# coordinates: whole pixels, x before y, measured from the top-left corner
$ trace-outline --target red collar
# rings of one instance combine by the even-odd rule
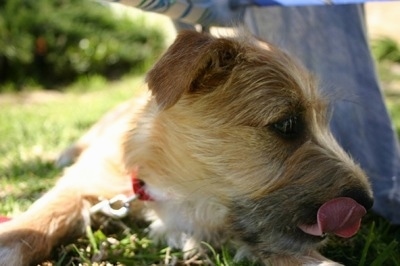
[[[131,174],[132,187],[135,194],[139,200],[146,201],[154,201],[154,200],[146,191],[145,186],[146,184],[141,180],[137,178],[137,171],[133,171]]]

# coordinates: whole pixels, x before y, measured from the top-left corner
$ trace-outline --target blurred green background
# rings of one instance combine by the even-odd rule
[[[59,89],[85,75],[100,75],[108,79],[116,79],[127,73],[141,73],[149,66],[165,47],[165,37],[161,29],[147,25],[143,16],[135,17],[118,13],[108,5],[93,1],[71,0],[2,0],[0,4],[0,91],[11,90],[22,90],[30,85],[38,85],[46,89]]]

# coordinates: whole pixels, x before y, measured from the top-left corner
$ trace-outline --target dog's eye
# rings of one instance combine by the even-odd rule
[[[281,135],[285,137],[291,138],[297,136],[300,132],[301,128],[301,124],[300,119],[296,116],[292,116],[290,117],[285,119],[277,122],[272,125],[273,129]]]

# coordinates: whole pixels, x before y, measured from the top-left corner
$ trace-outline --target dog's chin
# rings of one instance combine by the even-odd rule
[[[312,252],[318,250],[328,239],[328,235],[324,234],[321,236],[316,236],[308,234],[304,232],[298,228],[294,228],[290,233],[286,232],[277,232],[273,235],[267,233],[269,236],[265,239],[261,239],[261,242],[254,242],[246,240],[245,244],[248,246],[254,256],[258,258],[266,259],[278,256],[283,256],[281,257],[290,256],[294,254],[298,256],[308,256]],[[271,238],[274,244],[275,245],[271,245]],[[263,234],[262,232],[259,234]]]
[[[235,214],[231,214],[231,221],[234,234],[252,250],[254,255],[258,257],[268,257],[276,255],[301,254],[307,254],[312,250],[316,250],[324,244],[328,238],[328,234],[312,234],[301,229],[298,225],[307,224],[313,225],[316,221],[316,216],[318,208],[309,208],[305,210],[301,208],[297,208],[293,211],[281,212],[257,204],[255,205],[250,205],[254,208],[246,208],[242,205],[235,205]],[[239,212],[241,215],[237,215]]]
[[[282,232],[283,237],[281,238],[285,239],[289,242],[293,242],[293,247],[298,246],[302,248],[308,247],[309,248],[319,248],[317,247],[324,243],[323,242],[327,240],[329,234],[324,233],[320,235],[313,235],[303,231],[302,229],[297,226],[295,228],[288,233],[289,232]]]

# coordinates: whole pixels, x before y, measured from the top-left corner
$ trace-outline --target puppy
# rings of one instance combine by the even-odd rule
[[[227,38],[216,38],[206,34],[188,31],[178,35],[177,39],[147,75],[147,84],[151,94],[144,104],[127,103],[105,119],[65,153],[63,160],[68,161],[72,154],[80,154],[76,162],[66,170],[56,186],[35,203],[24,213],[10,221],[0,225],[0,265],[25,265],[39,262],[47,257],[54,247],[82,235],[85,227],[91,223],[90,207],[97,203],[99,197],[110,198],[118,194],[130,195],[132,175],[139,201],[134,201],[131,216],[150,220],[149,230],[151,237],[163,239],[171,246],[185,250],[199,250],[202,240],[217,246],[228,241],[236,246],[239,254],[255,258],[267,265],[324,265],[332,263],[317,252],[329,233],[348,238],[357,232],[362,217],[373,203],[370,185],[364,173],[339,146],[329,130],[327,116],[327,101],[319,94],[314,80],[309,73],[288,55],[271,45],[246,36]]]

